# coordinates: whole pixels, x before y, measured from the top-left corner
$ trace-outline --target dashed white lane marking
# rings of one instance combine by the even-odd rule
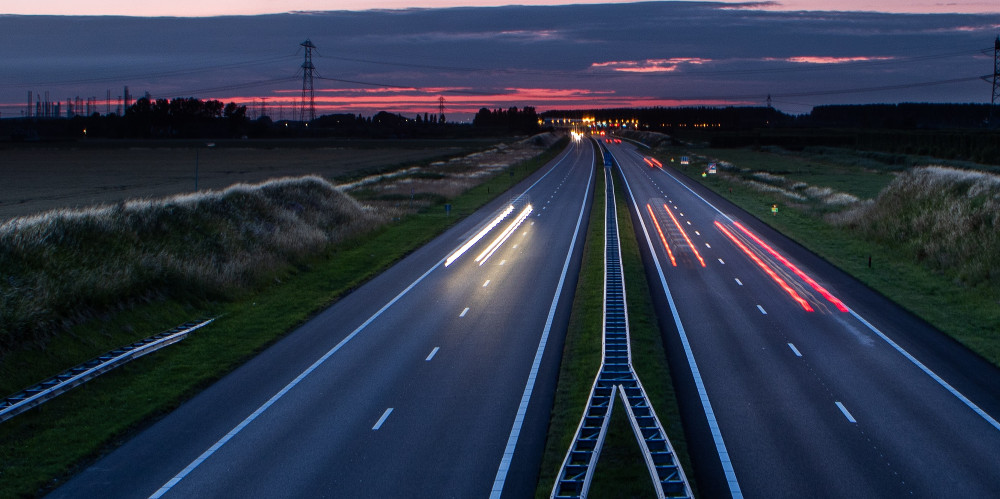
[[[764,308],[760,305],[757,305],[757,307],[759,310],[763,315],[767,315],[767,313]]]
[[[437,354],[440,349],[440,347],[434,347],[434,348],[426,358],[425,361],[430,361]]]
[[[696,235],[700,236],[701,235],[699,231],[695,230],[697,231],[694,231]]]
[[[372,428],[373,432],[379,430],[385,422],[386,420],[393,410],[391,407],[386,410]]]
[[[469,307],[465,307],[463,311],[460,313],[459,317],[465,317],[469,310],[470,310]]]
[[[847,409],[840,401],[836,401],[835,403],[840,410],[846,418],[850,423],[856,423],[857,421]]]
[[[486,280],[482,286],[483,287],[487,287],[491,281],[490,280]]]
[[[515,249],[519,246],[516,244],[515,243],[512,247],[512,249]]]
[[[706,243],[705,242],[705,246],[710,249],[711,249],[711,248],[710,244]]]
[[[687,225],[692,225],[690,221],[686,221]]]
[[[507,260],[503,260],[498,264],[501,266],[505,265],[506,261]]]
[[[797,357],[802,357],[802,355],[798,349],[791,343],[786,343],[789,347]]]
[[[725,265],[725,261],[724,263],[723,259],[719,258],[718,261],[721,263],[719,264]]]
[[[741,286],[743,286],[743,284],[740,279],[736,278],[734,278],[737,284]]]

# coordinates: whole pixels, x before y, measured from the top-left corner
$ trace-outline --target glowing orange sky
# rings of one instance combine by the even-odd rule
[[[547,5],[629,3],[621,0],[373,0],[362,2],[354,0],[297,0],[282,2],[271,0],[182,0],[141,2],[133,0],[48,0],[40,2],[21,2],[5,1],[0,10],[2,14],[170,16],[191,17],[227,15],[249,15],[297,11],[359,10],[380,9],[437,8],[468,6],[533,5]],[[773,4],[764,8],[771,10],[811,10],[872,11],[896,13],[1000,13],[1000,2],[993,0],[961,0],[946,2],[934,0],[840,0],[833,2],[827,0],[783,0],[765,3]],[[731,0],[722,0],[726,3],[744,3]]]

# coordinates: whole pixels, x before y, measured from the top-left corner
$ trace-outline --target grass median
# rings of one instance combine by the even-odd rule
[[[366,234],[339,243],[323,253],[275,275],[271,283],[227,301],[193,303],[170,300],[151,303],[85,322],[49,348],[93,349],[94,345],[82,345],[73,338],[99,337],[115,346],[133,341],[117,341],[138,331],[154,333],[199,316],[219,316],[218,320],[179,343],[131,363],[24,414],[0,425],[0,497],[32,497],[57,487],[67,477],[168,412],[263,349],[325,307],[419,247],[547,163],[566,146],[563,140],[538,157],[515,165],[448,201],[452,207],[449,215],[439,203]],[[26,353],[45,365],[38,369],[36,380],[52,375],[52,363],[43,352]]]
[[[585,408],[593,382],[601,364],[603,310],[605,175],[597,175],[594,200],[573,307],[565,343],[559,379],[535,498],[548,497]],[[683,428],[660,332],[631,219],[622,189],[618,180],[615,185],[622,261],[628,304],[632,362],[688,476],[692,477]],[[608,434],[596,467],[590,494],[594,497],[649,497],[654,490],[636,439],[622,409],[621,400],[617,400]]]

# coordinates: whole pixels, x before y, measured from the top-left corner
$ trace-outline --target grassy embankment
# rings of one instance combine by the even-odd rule
[[[603,308],[605,180],[603,174],[598,174],[594,200],[570,322],[565,342],[560,372],[536,494],[536,498],[548,497],[584,410],[593,382],[601,363]],[[616,191],[621,251],[628,302],[630,331],[633,365],[687,472],[692,477],[683,430],[656,315],[651,302],[650,294],[621,183],[616,181]],[[655,493],[639,448],[620,400],[616,400],[607,437],[597,465],[590,493],[591,497],[648,497]]]
[[[934,162],[964,168],[921,168],[927,159],[817,147],[794,153],[782,150],[716,149],[694,150],[700,157],[681,171],[699,181],[948,334],[992,362],[1000,366],[1000,239],[1000,176],[972,169],[975,164],[952,161]],[[661,147],[654,152],[664,162],[687,153],[691,148]],[[717,176],[700,177],[708,157],[724,161]],[[780,206],[777,217],[770,213],[772,203]]]
[[[262,349],[330,303],[412,251],[554,157],[566,142],[561,142],[537,158],[516,165],[449,200],[452,207],[450,217],[438,203],[412,215],[354,234],[345,234],[337,243],[298,253],[268,269],[253,260],[241,262],[241,258],[211,258],[200,266],[178,262],[177,268],[162,268],[149,282],[163,287],[137,293],[140,299],[118,303],[101,300],[82,317],[70,317],[66,333],[27,341],[45,343],[45,348],[19,349],[4,356],[2,381],[14,390],[97,354],[197,316],[220,316],[217,321],[178,344],[147,356],[0,425],[0,497],[31,496],[58,485],[61,478],[173,408]],[[299,198],[278,197],[270,217],[230,208],[263,203],[259,196],[267,197],[267,186],[247,192],[238,188],[232,199],[217,199],[215,209],[228,208],[228,215],[212,221],[193,216],[194,225],[182,225],[183,217],[169,216],[192,209],[175,203],[166,213],[150,217],[148,227],[163,234],[168,262],[187,253],[186,246],[192,244],[213,254],[213,245],[231,243],[239,246],[284,231],[279,220],[286,211],[301,212],[315,208]],[[124,256],[141,256],[142,242],[127,234],[111,238]],[[183,274],[184,267],[209,271],[208,284],[199,290]],[[250,284],[242,288],[216,287],[212,277],[221,273]],[[351,199],[329,192],[317,197],[347,204],[347,213],[359,208]],[[323,181],[288,181],[298,188],[326,191]],[[67,265],[79,259],[56,251],[52,266]],[[315,225],[295,237],[315,241]],[[120,206],[109,208],[112,216],[125,216]],[[255,253],[262,248],[247,245],[241,249]],[[94,235],[76,236],[94,242]],[[179,248],[176,255],[169,252],[173,244]],[[85,278],[91,286],[101,279]],[[133,262],[141,274],[148,270]],[[103,254],[106,243],[95,254]],[[317,237],[331,241],[328,234]]]

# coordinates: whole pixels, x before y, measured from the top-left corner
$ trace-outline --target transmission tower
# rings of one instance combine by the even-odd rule
[[[992,82],[992,90],[989,123],[991,127],[998,126],[1000,118],[997,115],[996,107],[1000,99],[1000,35],[998,35],[995,41],[994,52],[994,68]]]
[[[438,124],[445,124],[445,116],[444,112],[445,106],[445,99],[443,96],[439,96],[439,111]]]
[[[315,109],[313,79],[313,75],[315,67],[312,62],[312,49],[317,47],[308,39],[299,45],[305,48],[304,62],[301,66],[303,70],[303,83],[300,110],[300,120],[305,122],[308,115],[308,121],[315,120]],[[307,93],[308,95],[308,108],[307,105]]]

